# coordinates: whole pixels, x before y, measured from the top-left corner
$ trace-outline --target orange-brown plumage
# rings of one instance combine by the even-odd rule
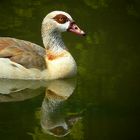
[[[36,68],[42,70],[46,68],[46,65],[44,57],[45,51],[46,50],[34,44],[29,42],[17,39],[7,38],[0,38],[0,58],[8,58],[12,61],[17,63],[20,64],[26,68]]]

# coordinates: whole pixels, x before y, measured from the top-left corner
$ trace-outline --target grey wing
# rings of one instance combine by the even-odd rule
[[[26,68],[35,68],[41,70],[46,69],[46,63],[44,58],[45,56],[45,49],[41,47],[40,46],[30,42],[22,40],[11,38],[2,37],[1,39],[0,37],[0,58],[8,58],[12,61],[17,63],[20,64]]]

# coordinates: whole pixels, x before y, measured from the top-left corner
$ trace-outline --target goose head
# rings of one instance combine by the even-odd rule
[[[50,13],[44,18],[44,19],[42,23],[42,35],[47,33],[48,32],[57,32],[59,33],[67,31],[75,33],[75,34],[85,36],[85,32],[80,29],[76,24],[75,22],[69,14],[65,12],[61,11],[54,11]]]

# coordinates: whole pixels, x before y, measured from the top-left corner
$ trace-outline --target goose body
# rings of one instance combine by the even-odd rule
[[[54,11],[50,13],[44,18],[44,19],[42,23],[42,35],[43,43],[45,48],[42,47],[36,44],[26,41],[8,37],[0,37],[0,78],[17,79],[31,79],[38,80],[42,79],[46,80],[64,78],[70,77],[75,75],[77,70],[76,62],[72,56],[68,51],[63,41],[62,42],[61,34],[62,32],[67,31],[73,32],[80,35],[84,35],[85,34],[75,23],[69,14],[62,11]]]

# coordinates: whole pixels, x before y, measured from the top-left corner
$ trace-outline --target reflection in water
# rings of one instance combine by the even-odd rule
[[[31,99],[39,95],[43,92],[45,95],[43,100],[41,104],[42,104],[39,112],[40,112],[40,118],[41,127],[44,133],[50,134],[54,136],[61,137],[65,136],[65,135],[69,134],[72,127],[81,117],[77,114],[73,115],[67,114],[62,111],[63,105],[65,105],[66,100],[71,96],[74,91],[76,84],[76,83],[75,79],[61,80],[47,81],[34,81],[14,80],[7,80],[3,79],[5,80],[0,80],[0,102],[3,103],[16,102],[23,101],[29,99]]]
[[[44,132],[56,136],[61,137],[66,135],[70,132],[70,128],[81,118],[77,115],[74,115],[70,116],[66,115],[61,112],[61,109],[64,103],[64,101],[68,99],[73,92],[75,88],[75,87],[74,83],[69,81],[70,82],[60,81],[57,80],[57,81],[50,82],[46,91],[46,95],[44,99],[42,104],[41,121],[41,125],[43,129]]]
[[[41,92],[41,87],[45,87],[46,86],[46,82],[44,81],[33,81],[19,80],[15,80],[1,79],[0,82],[0,102],[6,102],[17,101],[21,101],[32,98],[40,94]]]

